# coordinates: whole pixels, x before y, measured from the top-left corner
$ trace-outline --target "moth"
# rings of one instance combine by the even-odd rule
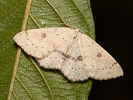
[[[30,55],[36,59],[40,66],[45,68],[52,69],[57,69],[61,71],[68,79],[74,82],[77,81],[83,81],[89,79],[87,78],[92,78],[98,80],[105,80],[120,77],[118,76],[123,76],[123,71],[121,67],[113,57],[98,44],[96,42],[86,35],[81,33],[81,32],[74,29],[63,27],[58,27],[54,28],[45,28],[28,30],[20,32],[13,37],[14,41],[29,55]]]

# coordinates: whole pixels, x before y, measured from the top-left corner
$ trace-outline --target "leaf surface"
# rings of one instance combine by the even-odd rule
[[[57,70],[48,70],[40,67],[33,58],[29,57],[28,55],[23,52],[22,51],[20,58],[19,65],[17,71],[17,73],[13,87],[13,91],[11,97],[12,100],[87,100],[89,95],[90,90],[92,85],[92,81],[90,80],[82,82],[76,82],[74,83],[69,81]],[[89,0],[32,0],[30,15],[27,23],[26,30],[31,29],[35,29],[40,28],[36,25],[38,25],[43,28],[48,27],[69,27],[64,24],[61,23],[65,23],[82,31],[88,35],[95,40],[94,24]],[[0,100],[7,100],[8,95],[11,81],[12,80],[12,76],[14,65],[16,55],[18,46],[16,45],[12,39],[14,35],[20,31],[21,31],[21,26],[23,21],[24,11],[25,13],[26,0],[1,0],[0,3]]]

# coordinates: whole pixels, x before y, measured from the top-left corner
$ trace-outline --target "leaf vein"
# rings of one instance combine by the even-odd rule
[[[80,9],[73,0],[72,1],[77,8],[81,14],[85,22],[88,27],[89,30],[89,24],[87,22],[85,17]]]
[[[9,64],[0,71],[0,75],[1,74],[6,70],[8,69],[10,65],[14,63],[14,60],[12,60]]]
[[[46,0],[49,4],[55,11],[60,18],[63,23],[65,23],[65,22],[55,7],[47,0]]]
[[[16,78],[22,86],[26,91],[32,100],[33,100],[33,98],[29,91],[28,90],[20,79],[16,76]]]
[[[6,11],[8,12],[4,14],[0,19],[0,20],[5,17],[10,13],[16,8],[23,4],[26,0],[25,0],[21,2],[20,3],[13,7],[8,11]]]
[[[44,75],[43,74],[34,61],[31,57],[29,57],[32,62],[40,74],[46,84],[51,96],[52,100],[54,100],[52,92],[48,83]]]
[[[18,31],[14,34],[13,34],[8,38],[0,44],[0,49],[7,41],[11,40],[14,35],[20,31],[21,30]]]
[[[9,91],[6,91],[10,88],[8,87],[0,94],[0,98],[1,97],[7,92]]]
[[[13,94],[16,100],[19,100],[17,96],[13,90]]]

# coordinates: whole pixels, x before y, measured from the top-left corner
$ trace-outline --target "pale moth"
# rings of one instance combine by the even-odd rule
[[[98,80],[105,80],[113,78],[116,78],[120,76],[123,76],[123,70],[114,58],[98,44],[96,42],[86,35],[77,30],[64,27],[58,27],[56,28],[48,28],[34,29],[20,32],[13,38],[18,45],[29,55],[33,56],[36,59],[40,66],[50,69],[57,69],[61,71],[68,79],[74,82],[75,81],[83,81],[89,79],[87,78],[92,78]]]

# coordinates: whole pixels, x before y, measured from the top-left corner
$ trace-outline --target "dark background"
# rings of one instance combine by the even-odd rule
[[[133,100],[133,55],[132,50],[133,52],[132,46],[133,48],[133,41],[132,36],[133,38],[133,31],[132,33],[133,27],[133,0],[91,0],[91,3],[92,11],[95,23],[96,37],[96,41],[114,57],[119,63],[122,67],[124,71],[124,77],[121,77],[116,79],[104,81],[93,81],[93,84],[91,92],[89,98],[89,100]]]

